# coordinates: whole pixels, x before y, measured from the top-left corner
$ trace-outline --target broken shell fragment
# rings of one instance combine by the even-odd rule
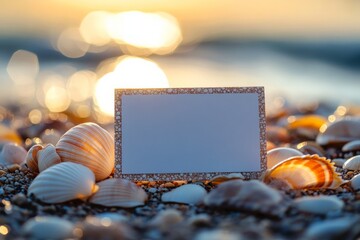
[[[56,151],[55,147],[52,145],[50,144],[48,145],[37,153],[38,165],[39,172],[41,172],[50,167],[61,162],[60,158]]]
[[[4,165],[5,166],[14,164],[18,164],[20,165],[25,162],[26,158],[27,152],[23,147],[13,143],[6,143],[3,147],[1,152],[0,153],[0,165]]]
[[[40,172],[39,171],[38,166],[38,162],[37,155],[38,151],[42,150],[43,148],[43,146],[41,145],[33,145],[29,150],[26,157],[26,163],[31,172],[36,173]]]
[[[352,157],[345,161],[345,163],[343,165],[343,169],[348,170],[354,170],[352,171],[360,170],[360,155],[358,155],[353,157]]]
[[[332,211],[341,211],[344,206],[344,202],[336,197],[334,196],[322,196],[312,197],[308,196],[306,197],[302,197],[294,200],[293,202],[293,206],[299,210],[303,212],[318,214],[326,214]]]
[[[360,139],[360,118],[352,117],[344,118],[340,120],[322,126],[322,133],[319,134],[316,139],[316,142],[321,145],[340,145],[351,141]]]
[[[265,173],[264,180],[265,183],[269,183],[275,179],[284,181],[285,182],[294,189],[314,189],[325,188],[334,189],[338,187],[342,184],[342,180],[335,171],[332,163],[328,159],[321,157],[317,155],[304,155],[306,156],[293,157],[286,160],[276,165]]]
[[[93,171],[97,182],[106,178],[112,173],[114,166],[114,138],[104,129],[94,123],[83,123],[72,128],[62,136],[56,146],[56,150],[61,159],[62,162],[72,162],[84,165]]]
[[[297,156],[301,156],[303,155],[302,152],[299,151],[295,149],[291,148],[283,147],[279,147],[281,148],[275,148],[267,152],[267,166],[268,168],[272,168],[275,165],[291,157]]]
[[[36,177],[29,187],[28,191],[28,195],[34,194],[37,198],[46,203],[60,203],[75,199],[86,199],[93,194],[97,190],[97,186],[95,184],[95,178],[93,172],[86,167],[79,164],[68,162],[57,164],[43,171]]]
[[[147,199],[147,195],[145,191],[134,183],[128,180],[115,178],[107,179],[98,183],[99,191],[92,196],[88,201],[92,203],[104,206],[115,207],[121,207],[130,208],[139,206],[143,205]]]
[[[196,184],[186,184],[188,185],[183,185],[177,188],[176,188],[169,192],[164,193],[161,198],[162,201],[165,202],[186,203],[184,204],[197,204],[202,202],[207,193],[205,189],[202,187]]]

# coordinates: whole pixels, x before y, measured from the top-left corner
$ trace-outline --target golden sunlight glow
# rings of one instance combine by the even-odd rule
[[[94,88],[94,87],[96,80],[96,75],[94,72],[86,70],[81,70],[71,75],[67,82],[67,88],[69,92],[70,96],[73,101],[79,102],[83,101],[87,99],[92,95]]]
[[[3,225],[1,225],[0,228],[0,234],[4,236],[8,234],[9,232],[9,230],[7,226]]]
[[[54,85],[49,88],[45,95],[45,104],[49,111],[54,112],[61,112],[66,110],[69,106],[71,102],[70,98],[65,88],[63,87]]]
[[[111,41],[111,39],[105,28],[107,20],[112,14],[109,13],[104,11],[96,11],[88,13],[82,21],[79,29],[82,37],[87,43],[92,44],[97,46],[101,46],[105,45]]]
[[[87,52],[89,48],[89,44],[83,41],[83,40],[78,29],[74,28],[68,28],[61,33],[57,41],[57,50],[63,54],[65,56],[71,58],[79,58],[85,55]]]
[[[94,99],[95,102],[102,112],[109,115],[114,115],[114,88],[164,88],[169,87],[169,83],[165,74],[159,66],[151,60],[135,57],[126,56],[121,58],[114,71],[106,74],[97,81]]]
[[[152,53],[161,54],[165,54],[173,52],[182,40],[182,34],[177,20],[172,16],[166,13],[147,13],[136,11],[129,11],[116,14],[108,18],[106,26],[109,34],[112,38],[120,43],[125,43],[140,48],[150,49]]]

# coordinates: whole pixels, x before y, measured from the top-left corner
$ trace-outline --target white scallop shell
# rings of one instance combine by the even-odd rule
[[[184,204],[196,204],[201,203],[205,196],[206,196],[207,192],[204,188],[196,184],[186,184],[188,185],[183,185],[177,188],[176,188],[169,192],[164,193],[161,198],[162,201],[165,202],[186,203]]]
[[[72,223],[67,220],[58,217],[48,216],[44,216],[40,217],[38,216],[29,220],[23,225],[22,230],[26,237],[30,239],[73,239],[73,231],[74,227]]]
[[[108,177],[114,169],[114,138],[104,129],[94,123],[83,123],[72,128],[62,136],[56,146],[56,150],[60,157],[62,162],[72,162],[84,165],[93,171],[97,182]]]
[[[51,144],[48,145],[37,153],[38,165],[39,172],[41,172],[50,167],[61,162],[60,158],[56,151],[55,147]]]
[[[293,202],[293,206],[299,210],[303,212],[318,214],[326,214],[332,211],[341,211],[344,206],[344,202],[336,197],[334,196],[321,196],[315,197],[305,196],[307,197],[302,197],[294,200]]]
[[[343,169],[350,170],[360,170],[360,155],[359,155],[352,157],[346,161],[343,165]]]
[[[128,180],[115,178],[107,179],[98,183],[99,191],[92,196],[89,200],[91,203],[105,206],[130,208],[143,205],[147,199],[147,195],[145,191],[134,183]]]
[[[42,150],[44,146],[36,144],[38,145],[36,145],[32,146],[29,150],[26,157],[26,163],[31,172],[36,173],[40,172],[39,171],[38,166],[38,162],[37,155],[38,151]]]
[[[95,184],[95,178],[93,172],[86,167],[79,164],[68,162],[60,163],[53,166],[40,173],[34,180],[29,187],[28,191],[28,195],[34,194],[40,200],[47,203],[60,203],[75,199],[85,199],[92,195],[97,190],[97,186]]]
[[[356,140],[349,142],[345,144],[342,148],[343,153],[344,152],[351,151],[355,151],[360,150],[360,140]]]
[[[360,190],[360,174],[355,175],[352,179],[351,178],[350,184],[353,190],[357,191]]]
[[[0,154],[0,165],[4,165],[5,166],[14,164],[18,164],[20,165],[25,162],[26,158],[27,152],[24,148],[16,144],[12,143],[8,143],[4,144],[3,148]]]
[[[278,147],[280,148],[275,148],[267,152],[267,168],[271,168],[277,164],[291,157],[297,156],[301,156],[304,154],[298,150],[292,148],[282,147]]]

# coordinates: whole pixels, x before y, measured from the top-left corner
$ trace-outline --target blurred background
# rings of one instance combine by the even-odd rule
[[[226,86],[265,86],[267,106],[267,111],[280,108],[287,104],[298,105],[317,105],[325,103],[331,106],[360,105],[360,1],[304,0],[243,1],[235,0],[209,1],[202,0],[192,1],[138,0],[134,1],[112,0],[84,0],[12,1],[0,0],[0,119],[6,117],[4,112],[8,110],[28,117],[31,124],[37,124],[46,118],[69,119],[76,123],[92,120],[104,124],[113,123],[113,89],[124,87],[199,87]]]

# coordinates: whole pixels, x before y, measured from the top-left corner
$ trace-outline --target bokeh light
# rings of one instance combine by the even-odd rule
[[[86,15],[82,21],[79,29],[82,37],[87,43],[92,44],[98,46],[102,46],[108,44],[111,40],[111,39],[105,27],[108,20],[108,19],[112,14],[109,13],[104,11],[94,11]]]
[[[59,51],[65,56],[69,58],[79,58],[85,55],[87,52],[89,48],[89,44],[85,42],[84,42],[78,29],[76,28],[68,28],[63,31],[60,35],[57,41],[57,50]]]
[[[114,71],[106,74],[97,82],[94,98],[95,102],[102,112],[108,115],[114,115],[114,88],[163,88],[170,87],[166,76],[162,69],[154,62],[148,59],[139,58],[137,57],[125,56],[120,59]]]
[[[67,82],[67,88],[69,92],[70,96],[73,101],[80,102],[85,100],[91,97],[93,92],[96,80],[96,75],[94,72],[87,70],[81,70],[71,75]]]

